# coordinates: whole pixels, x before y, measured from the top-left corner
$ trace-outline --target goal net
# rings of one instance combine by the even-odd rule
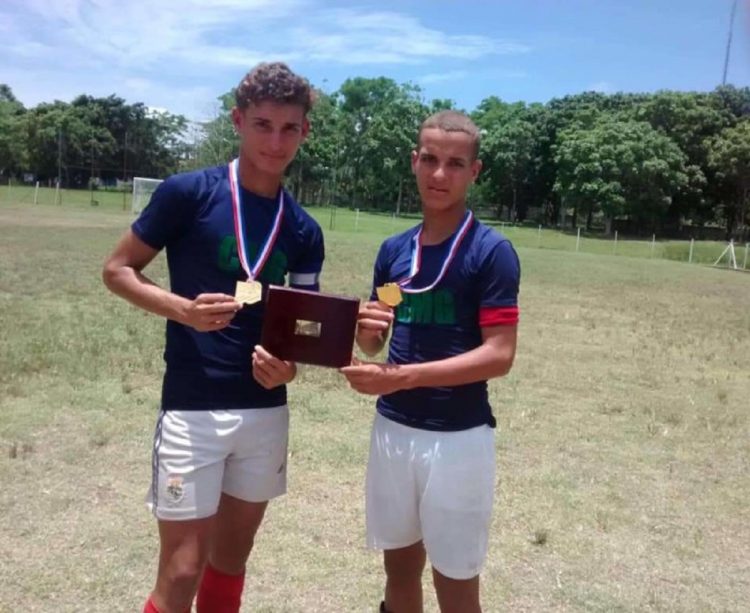
[[[138,177],[133,177],[133,190],[131,207],[131,211],[135,214],[140,213],[150,200],[151,196],[162,180]]]

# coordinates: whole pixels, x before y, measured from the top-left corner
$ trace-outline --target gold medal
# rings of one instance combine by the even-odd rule
[[[385,285],[376,288],[376,293],[379,301],[380,301],[391,307],[397,307],[402,301],[402,295],[400,287],[395,283],[386,283]]]
[[[251,305],[260,301],[262,296],[262,284],[256,281],[238,281],[236,284],[235,297],[238,303]]]

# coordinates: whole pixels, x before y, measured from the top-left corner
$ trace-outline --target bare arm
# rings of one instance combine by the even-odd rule
[[[400,390],[421,387],[454,386],[471,383],[505,375],[509,372],[515,356],[517,337],[517,326],[499,326],[482,327],[483,342],[479,347],[460,355],[440,360],[418,364],[395,365],[366,362],[341,369],[355,390],[368,394],[386,394]]]
[[[517,340],[517,326],[492,326],[482,328],[483,343],[478,347],[463,354],[441,360],[416,364],[403,365],[406,388],[462,385],[506,375],[511,369],[515,355]]]
[[[201,294],[193,300],[177,295],[160,287],[141,272],[156,256],[159,252],[142,241],[129,229],[125,233],[105,262],[102,275],[104,283],[110,290],[140,308],[202,331],[214,331],[226,327],[241,306],[233,297],[225,294]]]

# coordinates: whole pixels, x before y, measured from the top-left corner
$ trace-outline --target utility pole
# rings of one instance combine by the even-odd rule
[[[56,195],[58,195],[60,190],[61,182],[61,168],[62,146],[62,130],[59,126],[58,131],[58,159],[57,186]],[[60,201],[59,201],[54,204],[60,204]]]
[[[123,182],[126,182],[127,178],[127,159],[128,137],[128,133],[126,129],[124,137],[123,167]],[[123,210],[126,210],[126,191],[124,183],[123,186]]]
[[[94,201],[93,195],[94,187],[94,147],[95,141],[92,137],[90,141],[91,149],[91,155],[90,153],[91,161],[91,168],[89,181],[90,187],[90,205],[94,206],[93,205]]]
[[[727,42],[724,65],[723,69],[722,86],[726,85],[726,83],[731,46],[733,30],[733,26],[735,18],[737,5],[737,0],[733,0],[731,12],[729,28]]]

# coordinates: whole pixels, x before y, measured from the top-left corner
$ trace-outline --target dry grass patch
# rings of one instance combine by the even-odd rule
[[[520,248],[523,269],[521,338],[513,373],[489,386],[499,425],[497,506],[483,588],[486,611],[743,611],[750,597],[749,437],[747,403],[750,392],[750,276],[670,262]],[[142,504],[150,473],[150,445],[160,385],[163,324],[108,295],[98,279],[102,260],[131,217],[107,211],[78,211],[81,220],[53,207],[0,208],[0,480],[0,611],[137,611],[153,581],[156,551],[155,526]],[[290,494],[271,506],[250,564],[245,611],[375,611],[383,580],[380,558],[364,548],[363,480],[373,402],[350,392],[336,372],[305,367],[291,390]],[[327,232],[328,260],[323,282],[327,290],[363,297],[367,294],[379,235]],[[428,611],[437,608],[425,573]],[[159,259],[152,274],[164,281],[164,262]]]

